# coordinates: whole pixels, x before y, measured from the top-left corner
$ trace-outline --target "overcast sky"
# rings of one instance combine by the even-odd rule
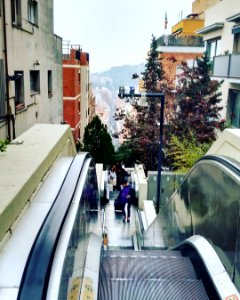
[[[90,54],[90,66],[91,72],[97,72],[107,70],[114,66],[120,66],[126,64],[138,64],[146,61],[146,55],[150,46],[152,33],[157,37],[165,33],[167,34],[171,32],[171,27],[180,20],[180,16],[185,17],[191,13],[192,4],[193,0],[83,0],[54,0],[54,29],[55,33],[72,44],[81,44],[82,50]],[[164,32],[165,11],[166,11],[168,22],[167,30]]]

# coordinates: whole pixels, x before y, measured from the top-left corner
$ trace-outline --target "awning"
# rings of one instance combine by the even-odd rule
[[[220,23],[215,23],[205,27],[196,31],[199,34],[205,34],[210,32],[215,31],[219,29],[222,29],[224,27],[224,23],[222,23],[218,22]]]
[[[171,33],[173,34],[171,35],[176,35],[180,34],[183,30],[183,28],[180,28],[175,31]]]
[[[234,26],[233,26],[232,30],[232,34],[236,34],[240,33],[240,25],[236,25]]]
[[[227,18],[226,19],[227,22],[240,22],[240,12],[238,13],[233,15]]]

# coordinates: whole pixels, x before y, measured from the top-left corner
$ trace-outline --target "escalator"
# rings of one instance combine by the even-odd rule
[[[138,239],[141,249],[152,249],[157,248],[163,243],[167,249],[171,249],[176,251],[180,251],[183,256],[190,258],[197,275],[202,281],[209,299],[239,299],[240,282],[239,277],[239,245],[239,231],[240,203],[239,199],[240,187],[240,167],[239,163],[226,157],[216,156],[206,156],[198,161],[186,177],[180,186],[167,203],[161,207],[160,212],[149,228],[144,233],[140,221],[138,222]],[[158,239],[161,235],[162,240]]]
[[[160,213],[150,227],[144,232],[141,220],[141,214],[137,214],[138,229],[137,234],[139,246],[139,251],[106,251],[103,255],[100,269],[99,300],[114,299],[221,299],[239,299],[239,294],[236,287],[239,281],[238,259],[239,255],[238,229],[239,211],[239,202],[238,197],[240,190],[239,164],[224,157],[206,156],[197,163],[188,175],[177,192],[171,198],[168,203],[161,207]]]
[[[18,293],[17,299],[57,299],[59,294],[60,299],[67,299],[67,292],[68,286],[66,286],[67,281],[73,273],[74,261],[75,254],[84,254],[79,249],[80,240],[82,241],[86,240],[91,222],[98,225],[99,219],[99,200],[97,186],[95,167],[94,162],[88,154],[84,153],[76,156],[71,162],[68,168],[54,200],[38,232],[29,254],[23,273]],[[68,271],[61,277],[64,267]],[[54,279],[52,279],[51,273],[51,269],[54,270]],[[98,226],[94,226],[98,230]],[[53,284],[53,289],[50,288]]]
[[[124,225],[117,216],[110,215],[109,223],[112,219],[119,228],[108,225],[108,231],[112,229],[116,232],[125,234],[119,245],[115,244],[111,247],[104,247],[102,243],[105,215],[111,208],[111,203],[101,207],[98,193],[95,166],[89,154],[80,154],[71,161],[53,202],[39,230],[29,253],[19,286],[17,296],[6,299],[33,300],[42,299],[52,300],[59,299],[95,299],[102,300],[139,299],[240,299],[237,289],[239,278],[239,232],[238,228],[240,180],[239,165],[224,158],[207,157],[197,163],[179,189],[161,211],[149,228],[144,233],[137,212],[133,222]],[[136,246],[129,247],[127,234],[134,231]],[[232,220],[225,220],[224,213],[228,217],[232,216]],[[213,174],[211,182],[208,176]],[[213,182],[219,186],[213,186]]]
[[[180,251],[160,250],[123,251],[111,251],[107,250],[104,254],[102,258],[100,270],[100,278],[98,296],[98,300],[112,299],[117,300],[123,299],[127,300],[140,299],[187,299],[209,299],[202,282],[197,276],[192,264],[190,258],[182,256]]]

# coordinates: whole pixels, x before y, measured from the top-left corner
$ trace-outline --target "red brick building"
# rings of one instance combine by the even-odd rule
[[[74,138],[75,142],[81,141],[84,133],[84,129],[90,120],[89,118],[90,114],[93,114],[93,110],[95,106],[95,102],[93,101],[93,97],[90,92],[89,65],[89,54],[81,51],[80,46],[67,45],[64,49],[63,58],[63,113],[64,121],[70,125]]]

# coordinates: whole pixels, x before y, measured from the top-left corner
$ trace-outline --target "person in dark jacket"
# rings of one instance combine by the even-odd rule
[[[122,204],[123,222],[130,222],[131,206],[134,200],[133,197],[134,199],[135,192],[133,188],[129,185],[127,176],[125,177],[122,182],[122,188],[120,192],[120,200]],[[127,215],[125,210],[126,208],[126,203],[127,205]]]
[[[124,180],[124,177],[125,179],[128,175],[128,174],[124,168],[122,166],[120,162],[117,162],[116,165],[116,170],[117,180],[116,189],[120,191],[121,189],[121,185]]]

